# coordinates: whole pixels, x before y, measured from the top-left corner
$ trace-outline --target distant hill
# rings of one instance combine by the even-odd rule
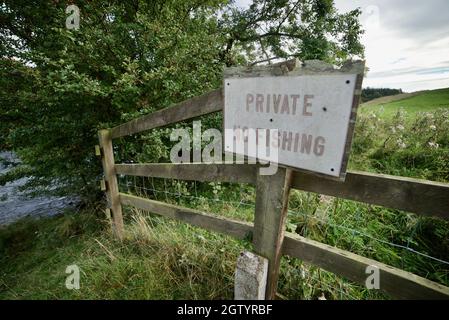
[[[386,117],[390,116],[396,113],[401,108],[412,114],[419,112],[432,111],[439,108],[449,108],[449,88],[441,89],[415,92],[411,93],[406,93],[375,99],[361,105],[361,112],[378,111],[383,109]]]
[[[369,87],[362,89],[362,93],[361,95],[362,101],[363,103],[376,99],[387,96],[391,96],[401,94],[403,93],[402,89],[382,88],[374,88]]]
[[[419,91],[415,92],[409,93],[404,93],[388,96],[386,96],[374,99],[367,102],[366,102],[361,103],[365,106],[385,104],[396,101],[403,100],[407,98],[413,97],[420,94],[424,92],[425,91]]]

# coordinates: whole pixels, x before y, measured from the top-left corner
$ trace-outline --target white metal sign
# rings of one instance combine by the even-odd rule
[[[239,78],[233,78],[225,79],[224,127],[226,132],[241,130],[248,141],[248,132],[255,129],[257,138],[256,144],[270,143],[278,148],[278,164],[337,177],[341,177],[348,137],[348,133],[356,86],[357,74],[330,74],[328,75],[311,75]],[[251,146],[241,149],[236,149],[232,135],[225,134],[225,151],[254,158],[257,154]]]

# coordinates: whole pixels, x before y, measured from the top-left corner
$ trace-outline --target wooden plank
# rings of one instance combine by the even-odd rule
[[[239,66],[235,67],[229,67],[224,69],[223,74],[223,78],[253,77],[272,76],[281,76],[286,75],[290,72],[303,66],[300,60],[295,58],[277,63],[268,65]]]
[[[255,184],[256,180],[257,165],[214,163],[215,164],[195,163],[180,164],[164,163],[158,163],[156,164],[116,164],[115,166],[117,174],[120,174],[134,176],[140,176],[186,180],[205,181],[216,181],[236,183],[246,183]]]
[[[157,201],[143,198],[127,194],[120,193],[120,200],[122,205],[134,206],[134,207],[167,217],[185,222],[198,227],[232,236],[239,239],[243,239],[249,236],[253,226],[249,223],[232,220],[227,218],[210,215],[197,210],[186,208]]]
[[[275,175],[258,175],[256,189],[256,201],[254,231],[254,247],[256,253],[268,259],[269,263],[268,268],[268,274],[266,292],[266,299],[274,300],[276,294],[282,246],[285,230],[285,223],[287,215],[290,180],[293,172],[289,169],[279,168]]]
[[[160,110],[142,117],[135,119],[111,129],[112,139],[133,134],[147,130],[168,125],[174,123],[220,111],[223,109],[222,89],[217,89],[206,94],[187,100],[168,108]]]
[[[297,59],[294,59],[270,65],[246,66],[232,67],[224,69],[223,76],[225,78],[252,77],[296,76],[311,75],[327,75],[332,74],[334,75],[351,73],[356,74],[364,74],[365,61],[353,61],[349,60],[345,62],[341,68],[337,69],[331,64],[317,60],[307,60],[302,62]]]
[[[449,288],[413,274],[349,252],[324,244],[289,233],[284,239],[283,248],[283,254],[291,256],[302,260],[307,263],[315,265],[360,284],[365,285],[366,278],[370,275],[366,273],[367,266],[376,266],[379,271],[380,289],[395,298],[402,299],[449,299]]]
[[[444,218],[449,220],[449,184],[409,178],[361,172],[348,172],[344,182],[340,182],[327,179],[306,173],[295,172],[293,177],[292,188],[343,198],[410,212],[426,215],[432,215]]]
[[[115,169],[114,164],[114,158],[112,142],[111,136],[109,130],[100,130],[99,135],[100,145],[103,151],[102,163],[104,172],[105,185],[108,206],[111,210],[113,219],[113,228],[118,238],[121,239],[123,238],[123,223],[122,210],[119,197],[119,191]]]
[[[364,61],[349,61],[341,68],[337,69],[332,65],[318,61],[306,61],[303,65],[297,64],[295,69],[283,72],[281,67],[266,66],[254,68],[231,68],[225,71],[224,96],[224,128],[229,129],[240,127],[253,129],[258,128],[271,127],[279,130],[280,138],[283,142],[279,149],[278,161],[280,165],[303,169],[335,177],[344,180],[350,150],[365,68]],[[291,112],[295,115],[297,100],[301,96],[301,116],[307,118],[306,123],[298,122],[298,116],[288,117],[276,113],[270,105],[274,96],[279,96],[289,111],[288,105],[294,106]],[[301,134],[313,137],[314,141],[314,152],[296,157],[292,157],[292,152],[299,152]],[[232,135],[225,135],[225,151],[255,157],[256,150],[234,150]],[[246,105],[245,116],[241,117],[241,105]],[[326,145],[332,145],[335,152],[331,152]],[[314,105],[318,100],[320,105]]]
[[[103,156],[102,155],[102,150],[100,146],[98,145],[96,145],[95,148],[95,155],[99,157]]]

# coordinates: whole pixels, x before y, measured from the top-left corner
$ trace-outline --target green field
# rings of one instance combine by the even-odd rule
[[[415,96],[401,100],[385,103],[378,104],[362,105],[360,110],[363,115],[370,112],[378,112],[382,117],[391,118],[401,109],[407,112],[408,117],[412,117],[419,112],[428,112],[433,111],[439,108],[449,108],[449,87],[444,89],[432,90],[423,92]]]

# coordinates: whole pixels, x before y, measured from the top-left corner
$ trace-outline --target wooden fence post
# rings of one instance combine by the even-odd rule
[[[253,241],[256,253],[268,259],[268,271],[266,293],[266,299],[272,300],[275,299],[279,274],[280,260],[282,253],[282,245],[285,232],[285,225],[288,207],[288,199],[292,174],[292,170],[279,167],[276,174],[272,175],[262,175],[258,174],[257,178],[256,195],[256,204]]]
[[[251,252],[243,251],[237,260],[237,264],[235,273],[234,296],[234,300],[264,300],[266,295],[266,288],[268,265],[268,260]]]
[[[102,149],[102,162],[106,184],[107,206],[111,210],[113,221],[113,229],[115,233],[120,240],[123,238],[123,224],[122,209],[119,196],[119,192],[114,159],[112,141],[111,135],[109,130],[100,130],[99,135],[100,145]]]

